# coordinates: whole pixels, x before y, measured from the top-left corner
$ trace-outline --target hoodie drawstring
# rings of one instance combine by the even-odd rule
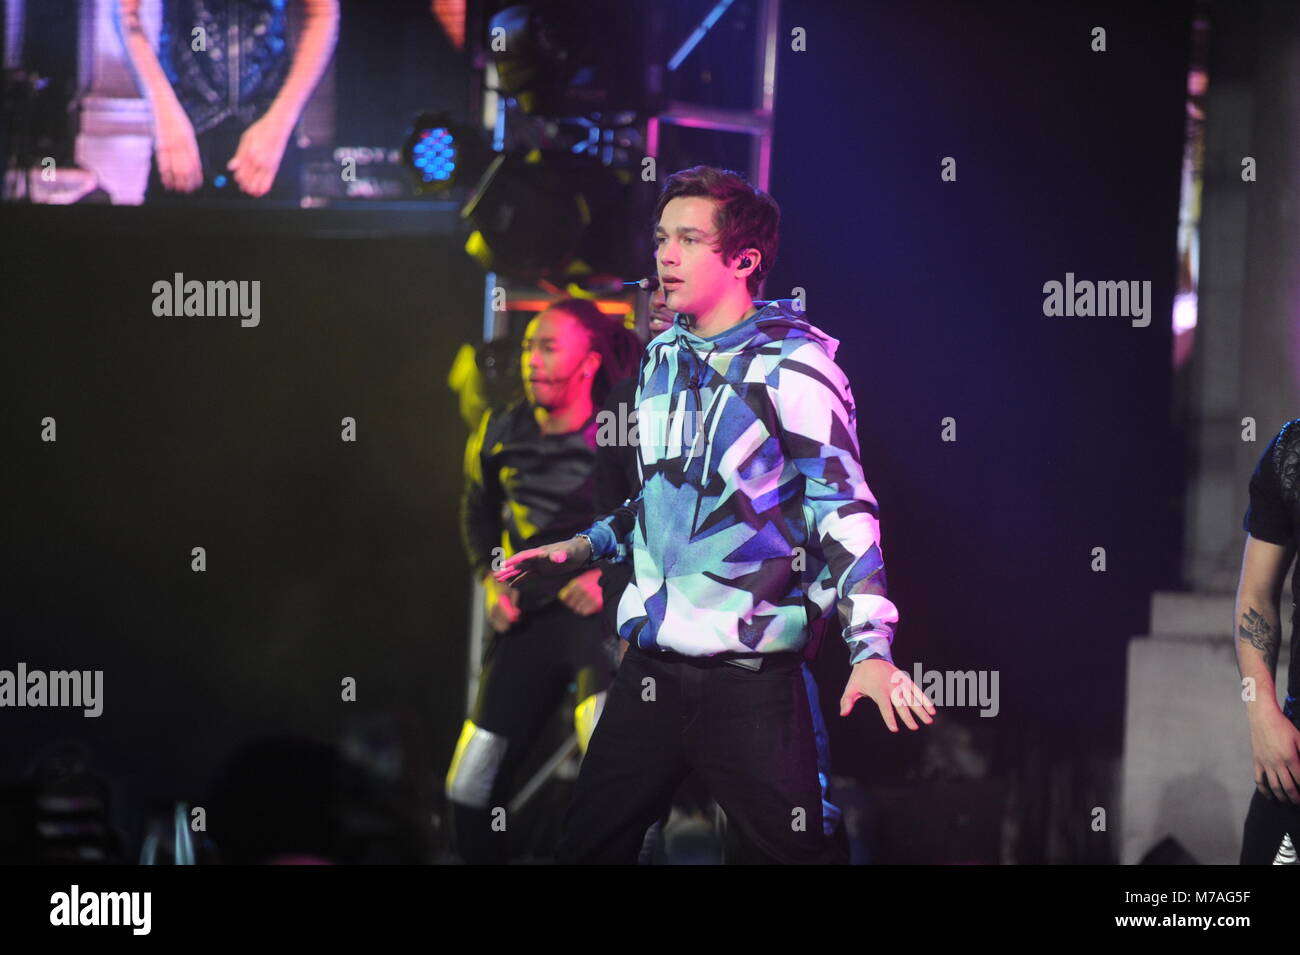
[[[694,451],[700,434],[703,428],[702,413],[702,400],[700,396],[700,387],[703,382],[703,377],[711,367],[708,363],[718,347],[717,343],[713,343],[706,358],[702,359],[689,343],[683,337],[682,342],[690,353],[693,359],[701,366],[699,372],[692,370],[689,386],[695,397],[696,407],[695,411],[696,419],[693,423],[694,432],[692,441],[685,463],[689,464],[694,455]]]

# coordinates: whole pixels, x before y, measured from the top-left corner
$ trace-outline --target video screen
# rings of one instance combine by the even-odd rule
[[[419,116],[427,118],[426,138],[467,119],[472,106],[465,39],[465,0],[237,0],[106,0],[90,4],[76,0],[8,0],[2,5],[4,66],[0,124],[4,200],[45,204],[99,203],[118,205],[245,200],[309,208],[361,200],[411,200],[436,194],[410,175],[403,156]]]

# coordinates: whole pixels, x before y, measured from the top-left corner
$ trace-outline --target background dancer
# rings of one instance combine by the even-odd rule
[[[467,481],[462,506],[463,534],[471,565],[483,581],[491,635],[471,716],[464,724],[446,780],[453,837],[460,855],[468,862],[504,862],[510,857],[509,835],[493,824],[493,809],[506,805],[518,768],[571,683],[577,680],[579,701],[601,690],[611,678],[613,659],[601,617],[600,570],[591,568],[515,587],[501,585],[490,575],[495,551],[508,554],[525,545],[564,539],[591,521],[597,411],[612,383],[634,367],[639,341],[589,301],[559,301],[531,321],[524,336],[521,367],[526,397],[497,414],[488,411],[466,450]]]

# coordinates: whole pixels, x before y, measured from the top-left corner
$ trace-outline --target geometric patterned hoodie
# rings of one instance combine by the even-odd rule
[[[898,611],[887,597],[877,504],[862,474],[853,397],[844,374],[833,360],[839,342],[808,323],[790,299],[761,304],[757,314],[711,338],[696,336],[680,319],[648,344],[639,373],[635,419],[622,424],[604,420],[597,444],[623,440],[637,444],[642,493],[588,528],[594,559],[631,560],[635,572],[618,605],[619,636],[647,649],[662,648],[694,656],[803,650],[812,622],[838,611],[853,664],[872,657],[888,660]]]

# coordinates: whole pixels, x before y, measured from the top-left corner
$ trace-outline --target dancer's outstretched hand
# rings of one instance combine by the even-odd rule
[[[887,660],[876,658],[858,662],[853,667],[840,704],[840,716],[848,716],[858,698],[870,698],[875,702],[887,727],[892,732],[898,732],[895,710],[911,731],[919,728],[913,718],[913,713],[928,725],[936,711],[933,704],[919,687],[903,671]]]
[[[590,616],[600,612],[603,607],[603,592],[601,586],[602,570],[596,566],[573,578],[559,591],[558,596],[562,603],[581,616]]]
[[[514,585],[530,572],[544,576],[571,573],[574,568],[582,566],[590,555],[589,545],[584,538],[572,538],[566,541],[523,550],[505,559],[494,575],[499,582]]]
[[[520,619],[521,613],[518,607],[519,595],[517,590],[507,585],[499,583],[491,574],[484,576],[483,581],[486,613],[489,623],[496,632],[505,632]]]

